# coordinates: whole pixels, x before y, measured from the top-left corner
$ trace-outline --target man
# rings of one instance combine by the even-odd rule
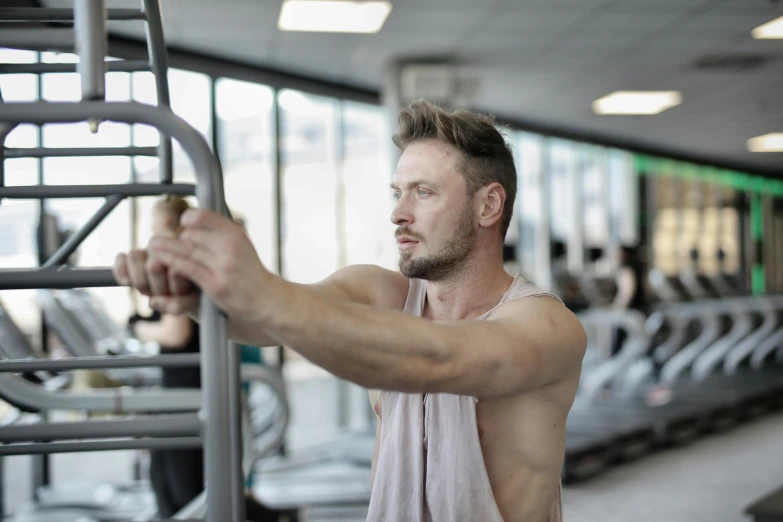
[[[516,175],[512,153],[490,118],[467,111],[446,112],[429,103],[417,102],[400,112],[398,132],[393,139],[402,152],[391,188],[397,203],[391,217],[397,228],[401,274],[373,266],[349,266],[314,286],[289,283],[264,268],[248,239],[237,224],[208,211],[188,211],[183,217],[184,232],[176,239],[155,237],[148,249],[117,257],[115,278],[150,296],[153,309],[197,315],[197,299],[191,281],[228,315],[230,337],[254,345],[285,345],[339,377],[380,392],[372,394],[378,421],[373,469],[373,486],[368,521],[399,521],[542,522],[560,520],[560,473],[564,452],[566,418],[577,389],[587,337],[580,323],[557,299],[504,272],[502,258],[503,239],[511,218],[516,191]]]

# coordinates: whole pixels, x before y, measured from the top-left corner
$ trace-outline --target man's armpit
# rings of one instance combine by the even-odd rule
[[[381,418],[381,414],[382,410],[381,409],[380,390],[368,390],[369,397],[371,406],[374,412],[377,419],[380,420]]]

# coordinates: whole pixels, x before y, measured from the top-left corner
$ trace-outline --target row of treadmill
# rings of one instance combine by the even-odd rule
[[[566,455],[562,476],[565,484],[591,478],[611,466],[636,459],[652,452],[679,445],[779,409],[783,404],[783,295],[741,296],[725,276],[709,277],[688,270],[671,277],[653,269],[649,274],[648,283],[659,299],[646,314],[636,310],[589,309],[578,314],[588,334],[588,346],[578,393],[567,422]],[[625,340],[618,346],[616,342],[621,329]]]

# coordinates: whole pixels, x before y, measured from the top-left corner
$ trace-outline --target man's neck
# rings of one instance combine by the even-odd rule
[[[465,268],[458,274],[446,281],[440,282],[427,281],[427,301],[425,307],[425,315],[434,320],[459,320],[476,318],[497,305],[503,295],[510,287],[513,277],[506,272],[500,259],[493,262],[475,263],[466,263]]]

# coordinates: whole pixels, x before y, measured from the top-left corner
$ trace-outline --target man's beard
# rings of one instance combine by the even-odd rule
[[[400,253],[399,267],[402,274],[411,279],[421,279],[431,281],[443,281],[448,279],[461,268],[474,246],[476,233],[473,226],[472,217],[472,208],[468,206],[460,219],[453,236],[440,251],[425,257],[413,258],[411,251],[404,251]]]

